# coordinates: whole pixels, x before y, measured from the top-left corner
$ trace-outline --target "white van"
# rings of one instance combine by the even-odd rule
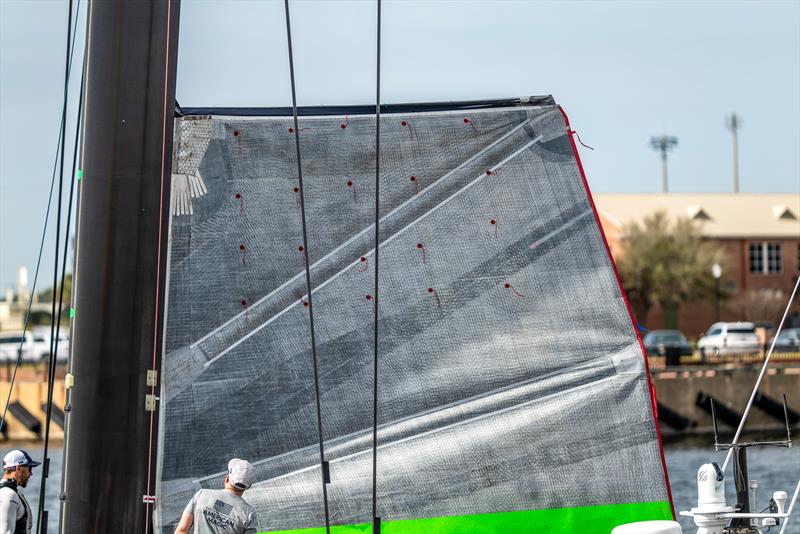
[[[711,354],[716,355],[754,353],[761,349],[760,341],[755,331],[755,324],[751,322],[741,322],[729,323],[722,322],[713,324],[699,340],[697,346],[703,356]]]

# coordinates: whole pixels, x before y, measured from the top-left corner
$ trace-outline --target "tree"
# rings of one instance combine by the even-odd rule
[[[65,308],[69,306],[71,297],[72,283],[72,273],[67,273],[64,278],[64,284],[63,301]],[[39,302],[52,302],[53,294],[53,287],[49,287],[39,292]],[[56,293],[56,298],[60,298],[60,284]]]
[[[689,218],[680,218],[671,223],[665,211],[661,211],[643,219],[642,224],[632,223],[626,226],[623,231],[621,259],[618,263],[619,272],[638,322],[646,323],[650,309],[657,305],[666,310],[675,309],[682,303],[715,298],[716,282],[711,273],[711,266],[716,262],[725,265],[721,247],[702,238],[699,228]]]
[[[69,323],[69,312],[71,300],[72,284],[72,273],[66,273],[64,282],[63,300],[61,310],[61,324],[65,325]],[[30,320],[30,325],[46,325],[52,323],[52,317],[50,311],[44,312],[32,312]],[[52,303],[53,295],[53,288],[49,287],[39,292],[39,302]],[[60,284],[55,294],[57,300],[60,296]],[[57,308],[56,313],[59,313]]]
[[[786,305],[787,296],[781,290],[767,289],[751,290],[740,293],[733,301],[731,306],[741,318],[747,321],[758,322],[767,322],[777,325],[780,321]]]

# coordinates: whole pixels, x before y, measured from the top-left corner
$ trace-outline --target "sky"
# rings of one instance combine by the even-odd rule
[[[800,192],[800,2],[795,0],[761,1],[481,1],[383,1],[382,98],[384,103],[446,101],[552,94],[565,110],[583,141],[595,149],[580,152],[593,192],[659,192],[661,173],[659,156],[648,146],[651,135],[669,134],[680,142],[670,156],[670,191],[722,192],[731,190],[731,137],[724,124],[731,111],[740,115],[740,187],[743,192]],[[0,290],[15,283],[17,266],[26,265],[32,282],[43,224],[57,142],[63,91],[67,1],[0,0]],[[287,106],[291,105],[283,1],[230,1],[182,0],[177,91],[181,106]],[[374,1],[291,0],[298,105],[372,104],[375,97],[375,5]],[[39,287],[52,285],[54,219],[51,214]],[[80,5],[76,58],[82,57],[85,0]],[[71,81],[72,96],[77,94],[80,60]],[[71,98],[71,124],[77,99]],[[74,130],[68,127],[69,148]]]

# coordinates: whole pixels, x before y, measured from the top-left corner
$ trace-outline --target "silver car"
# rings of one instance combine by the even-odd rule
[[[697,346],[703,356],[708,355],[741,354],[758,352],[761,348],[760,341],[755,331],[755,324],[751,322],[722,322],[713,324],[698,342]]]

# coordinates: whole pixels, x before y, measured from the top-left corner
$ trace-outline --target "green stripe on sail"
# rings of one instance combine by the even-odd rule
[[[595,506],[492,513],[471,515],[416,519],[381,522],[381,534],[500,534],[533,533],[541,534],[554,533],[609,534],[613,527],[630,522],[650,520],[673,520],[670,504],[666,500],[657,502],[617,504]],[[335,526],[331,527],[331,534],[371,534],[371,524]],[[273,531],[272,534],[325,534],[325,527]]]

